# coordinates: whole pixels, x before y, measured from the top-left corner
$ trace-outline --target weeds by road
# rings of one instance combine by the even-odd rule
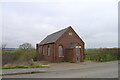
[[[49,68],[49,66],[17,66],[13,67],[4,67],[0,68],[1,69],[12,69],[25,68]]]

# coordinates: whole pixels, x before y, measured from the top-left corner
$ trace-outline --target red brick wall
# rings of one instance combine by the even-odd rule
[[[46,45],[42,45],[38,46],[40,47],[40,55],[39,60],[54,61],[54,44],[48,44]],[[50,56],[48,56],[48,46],[50,49]],[[43,56],[43,52],[42,48],[44,48],[44,54]],[[38,52],[38,54],[39,54],[39,53]]]
[[[57,40],[55,46],[55,61],[63,61],[66,59],[63,57],[58,57],[58,46],[61,45],[63,46],[63,53],[64,57],[66,52],[65,51],[67,46],[72,42],[78,42],[81,47],[81,57],[83,58],[81,58],[83,62],[84,47],[84,43],[83,42],[77,35],[74,31],[74,30],[70,28],[62,35],[64,36],[59,37],[61,38]],[[72,32],[73,34],[72,35],[68,35],[68,32]],[[74,53],[75,55],[75,52]],[[75,56],[74,57],[75,59]]]
[[[73,56],[74,58],[73,49],[68,49],[67,48],[66,53],[64,59],[65,57],[66,61],[73,62]]]

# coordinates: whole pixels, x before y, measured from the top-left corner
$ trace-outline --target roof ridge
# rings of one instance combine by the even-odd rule
[[[68,29],[70,26],[69,27],[62,29],[59,30],[48,35],[48,36],[59,32],[63,30]]]

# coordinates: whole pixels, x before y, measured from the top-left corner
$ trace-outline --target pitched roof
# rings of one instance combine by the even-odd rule
[[[66,32],[67,29],[71,27],[70,26],[66,28],[54,33],[49,35],[39,43],[40,45],[44,44],[53,43],[57,41],[62,35],[65,31]]]

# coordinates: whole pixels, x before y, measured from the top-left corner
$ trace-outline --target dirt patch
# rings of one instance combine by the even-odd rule
[[[16,63],[6,64],[2,66],[5,67],[10,67],[19,66],[17,65],[22,66],[39,66],[43,65],[36,62],[18,62],[20,63]]]
[[[95,63],[95,62],[88,60],[90,61],[86,61],[77,63],[78,62],[74,63],[67,62],[55,63],[50,63],[50,66],[59,66],[57,67],[62,66],[76,66],[74,65],[78,66],[76,65],[88,64]]]
[[[86,61],[78,63],[62,62],[60,63],[54,63],[46,61],[35,61],[37,62],[29,61],[25,62],[21,61],[22,62],[18,61],[20,62],[17,61],[16,62],[8,64],[3,65],[3,67],[12,67],[20,65],[21,66],[46,66],[57,67],[61,67],[62,66],[66,67],[69,66],[67,67],[72,66],[76,66],[84,64],[96,63],[92,61]]]
[[[3,65],[3,67],[10,67],[19,66],[17,65],[22,66],[51,66],[49,65],[50,63],[51,62],[43,61],[34,61],[36,62],[32,61],[25,61],[27,62],[23,61],[25,62],[21,61],[17,61],[15,62]]]

